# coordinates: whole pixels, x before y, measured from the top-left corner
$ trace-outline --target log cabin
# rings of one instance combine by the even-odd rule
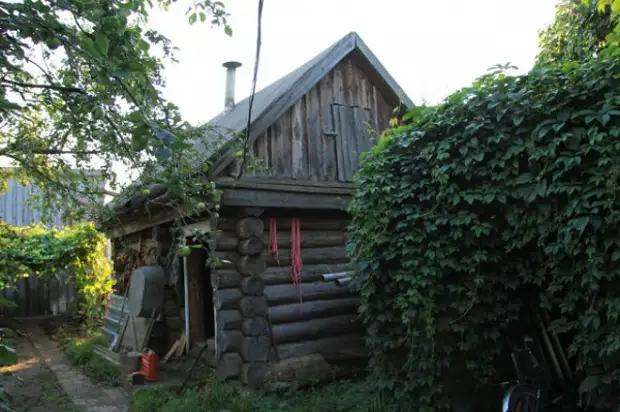
[[[210,360],[221,379],[238,379],[252,387],[260,387],[268,382],[299,378],[301,372],[322,371],[333,362],[364,356],[363,332],[357,317],[357,299],[346,286],[346,274],[352,271],[345,248],[349,218],[344,208],[354,189],[351,181],[358,167],[361,153],[367,151],[398,108],[401,113],[414,105],[359,36],[352,32],[297,69],[255,94],[248,142],[252,157],[260,160],[265,168],[246,172],[237,180],[240,165],[232,150],[218,152],[210,170],[210,178],[222,192],[218,222],[196,220],[185,228],[216,231],[217,237],[210,250],[223,264],[211,271],[205,264],[208,252],[193,248],[190,255],[167,263],[167,292],[162,316],[167,342],[162,351],[178,339],[182,332],[188,350],[207,345]],[[116,273],[122,273],[127,266],[163,263],[174,240],[168,229],[175,220],[183,217],[182,212],[158,207],[161,203],[153,200],[166,195],[166,187],[152,187],[148,198],[137,196],[114,205],[118,219],[103,228],[114,241]],[[249,99],[234,103],[234,71],[239,63],[224,63],[227,71],[225,110],[208,124],[226,133],[246,132]]]

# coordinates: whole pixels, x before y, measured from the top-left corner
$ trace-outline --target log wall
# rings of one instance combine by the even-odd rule
[[[216,373],[220,379],[239,378],[250,386],[256,386],[254,375],[266,369],[267,363],[270,359],[271,344],[267,302],[263,295],[264,283],[261,275],[265,269],[263,237],[264,225],[260,215],[263,210],[251,209],[239,210],[236,217],[221,218],[218,226],[219,234],[217,238],[215,255],[220,259],[221,265],[211,273],[211,281],[214,291],[214,303],[216,311],[216,356],[218,360]]]
[[[353,269],[347,258],[345,247],[348,221],[346,214],[296,215],[284,210],[265,210],[260,216],[247,214],[240,217],[220,219],[217,246],[217,256],[226,261],[212,276],[213,284],[218,286],[216,303],[218,311],[218,326],[227,338],[219,347],[223,351],[218,368],[222,378],[236,377],[240,367],[240,379],[249,386],[258,387],[273,381],[288,379],[327,370],[326,365],[331,361],[361,357],[365,355],[361,326],[357,318],[358,299],[347,288],[322,279],[323,274],[345,272]],[[302,283],[298,288],[291,283],[291,225],[293,216],[300,219],[302,259],[303,264]],[[279,257],[277,263],[269,253],[269,217],[276,219]]]
[[[269,217],[276,219],[279,262],[267,255],[267,267],[263,276],[266,285],[264,293],[267,300],[272,328],[273,343],[277,351],[279,361],[283,362],[288,359],[320,354],[325,359],[345,359],[362,350],[363,346],[361,323],[357,321],[357,310],[358,300],[348,288],[337,285],[334,281],[323,281],[322,274],[345,272],[353,269],[348,259],[345,246],[349,219],[345,214],[327,213],[297,216],[300,220],[301,238],[301,250],[303,266],[302,281],[299,288],[293,285],[290,274],[291,224],[294,214],[282,212],[275,212],[270,216],[267,212],[264,217],[265,227],[269,227]],[[267,229],[264,241],[268,244],[269,234]]]
[[[216,314],[216,374],[222,379],[239,379],[249,387],[259,387],[273,381],[299,378],[305,374],[328,370],[327,366],[331,361],[359,358],[365,355],[361,323],[357,319],[358,298],[349,290],[333,281],[323,281],[323,274],[347,272],[354,269],[348,260],[345,247],[349,220],[345,214],[307,214],[297,215],[283,209],[277,210],[244,209],[231,211],[219,220],[215,255],[222,262],[211,274]],[[291,226],[293,217],[300,218],[303,271],[301,285],[297,288],[291,280]],[[276,219],[279,257],[277,263],[269,253],[269,217]]]

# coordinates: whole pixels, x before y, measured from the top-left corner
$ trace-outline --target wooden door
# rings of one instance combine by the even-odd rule
[[[344,182],[351,181],[358,169],[361,154],[369,150],[371,146],[371,130],[376,130],[376,126],[372,120],[370,109],[357,106],[350,106],[338,104],[332,104],[332,114],[334,121],[336,135],[337,173],[338,180]]]

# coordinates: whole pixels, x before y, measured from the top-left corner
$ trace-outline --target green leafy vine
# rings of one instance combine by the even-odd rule
[[[0,289],[13,288],[20,278],[35,276],[46,279],[55,279],[73,282],[77,293],[75,307],[80,315],[90,319],[100,318],[103,313],[106,298],[112,291],[113,281],[110,277],[112,266],[106,255],[107,240],[91,223],[77,225],[60,229],[48,229],[41,225],[17,227],[0,222]]]
[[[620,376],[620,321],[620,223],[618,189],[620,154],[620,67],[611,54],[584,62],[551,63],[522,76],[510,76],[500,69],[481,77],[471,87],[458,91],[436,107],[417,108],[404,117],[405,125],[394,125],[364,158],[356,180],[357,192],[349,207],[353,217],[349,248],[351,256],[363,269],[358,283],[362,299],[360,309],[372,355],[371,365],[380,388],[415,401],[419,411],[478,410],[502,377],[503,337],[520,324],[529,298],[535,298],[552,316],[551,329],[565,342],[576,385],[565,398],[565,408],[588,405],[600,409],[615,407]]]

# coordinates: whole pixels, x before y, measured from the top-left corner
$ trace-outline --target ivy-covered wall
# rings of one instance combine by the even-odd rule
[[[568,342],[568,352],[576,384],[564,393],[562,411],[582,403],[600,409],[617,407],[620,372],[620,183],[620,64],[610,56],[582,63],[565,62],[513,78],[498,70],[480,78],[470,87],[454,94],[438,107],[416,109],[407,116],[409,124],[391,129],[365,157],[357,181],[358,191],[350,206],[353,219],[350,247],[351,257],[365,269],[359,280],[362,298],[360,310],[367,329],[373,369],[380,387],[415,401],[419,411],[461,410],[474,410],[474,401],[489,395],[499,379],[497,366],[502,348],[502,336],[513,327],[525,305],[524,293],[536,299],[541,307],[555,314],[550,329]]]

